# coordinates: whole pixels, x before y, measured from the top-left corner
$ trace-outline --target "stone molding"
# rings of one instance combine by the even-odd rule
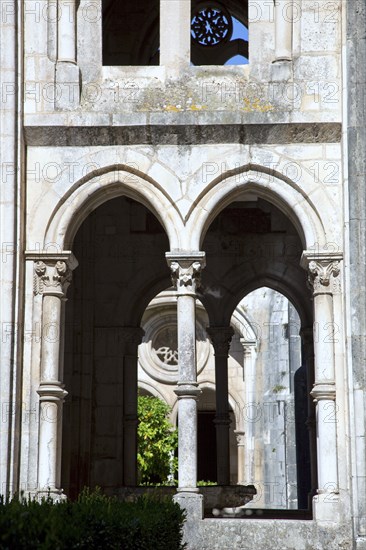
[[[202,392],[197,382],[189,382],[179,383],[179,381],[174,391],[178,398],[179,399],[177,400],[186,398],[193,399],[197,400],[200,395]]]
[[[48,402],[52,401],[57,402],[61,402],[61,404],[69,393],[65,390],[64,391],[64,386],[61,382],[57,381],[42,381],[37,391],[37,392],[40,397],[40,402]]]
[[[223,327],[207,327],[206,331],[209,336],[215,351],[215,356],[228,357],[231,341],[234,334],[234,329],[230,326],[225,326]]]
[[[327,381],[329,382],[319,383],[315,382],[314,386],[310,393],[314,400],[315,403],[321,400],[330,400],[335,401],[336,397],[336,390],[334,381]]]

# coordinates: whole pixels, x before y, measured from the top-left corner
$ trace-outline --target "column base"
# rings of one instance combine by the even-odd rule
[[[342,509],[340,495],[336,493],[322,493],[314,496],[313,499],[313,515],[315,521],[320,522],[342,523]]]
[[[199,494],[195,492],[178,492],[175,496],[174,494],[173,500],[179,504],[181,508],[186,510],[187,514],[187,522],[191,521],[202,520],[204,516],[203,499],[203,495]]]

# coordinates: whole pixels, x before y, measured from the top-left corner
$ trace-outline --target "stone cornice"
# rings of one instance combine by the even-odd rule
[[[227,124],[217,124],[217,112],[213,112],[211,117],[204,113],[205,121],[201,120],[203,114],[191,113],[163,113],[148,113],[149,117],[143,113],[126,114],[126,125],[109,123],[104,125],[98,125],[98,119],[93,125],[93,114],[86,112],[85,121],[89,116],[90,124],[74,126],[56,115],[31,115],[32,123],[26,123],[25,130],[26,142],[28,146],[105,146],[151,144],[195,145],[209,143],[272,144],[299,143],[340,143],[342,127],[339,122],[292,123],[285,119],[280,123],[248,123],[248,115],[244,116],[239,113],[224,112],[226,117],[233,120]],[[106,114],[105,118],[109,120],[113,115]],[[129,119],[135,122],[129,125]]]

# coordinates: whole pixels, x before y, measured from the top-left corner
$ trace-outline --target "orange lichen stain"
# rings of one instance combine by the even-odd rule
[[[182,109],[184,108],[173,105],[165,105],[164,108],[165,111],[174,112],[180,112],[184,110]]]
[[[243,101],[245,105],[239,109],[246,112],[255,111],[262,112],[266,112],[270,111],[274,109],[273,105],[272,105],[268,103],[262,103],[260,99],[256,98],[252,100],[248,98],[244,98]]]
[[[206,106],[196,105],[193,104],[188,107],[188,110],[195,111],[200,111],[208,108]]]

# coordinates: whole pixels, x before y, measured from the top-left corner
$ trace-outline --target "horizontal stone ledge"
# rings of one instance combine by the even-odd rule
[[[76,146],[155,145],[186,145],[238,143],[251,145],[256,144],[326,143],[338,143],[341,139],[342,127],[340,123],[277,123],[275,124],[223,124],[201,125],[168,125],[122,126],[24,126],[25,138],[28,146],[46,146],[51,147]]]

